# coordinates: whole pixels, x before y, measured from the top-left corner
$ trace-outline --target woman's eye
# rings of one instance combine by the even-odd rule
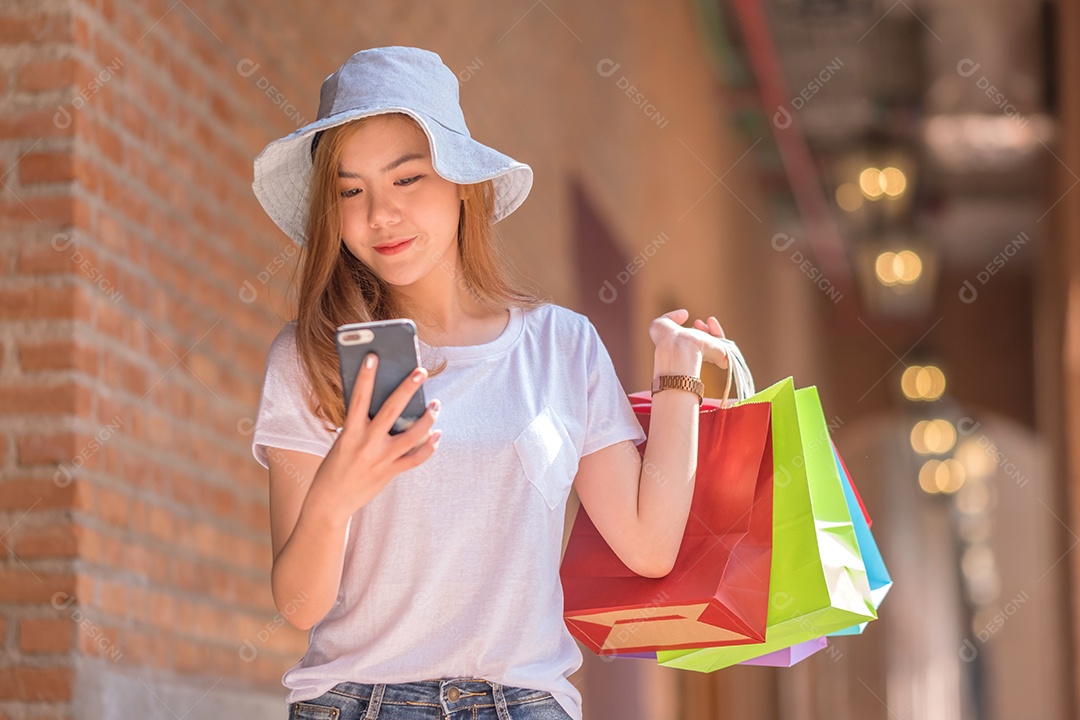
[[[353,196],[360,191],[358,188],[352,188],[342,191],[340,194],[342,198],[348,198]]]
[[[415,176],[410,178],[405,179],[398,182],[404,183],[404,186],[410,185],[423,176]]]

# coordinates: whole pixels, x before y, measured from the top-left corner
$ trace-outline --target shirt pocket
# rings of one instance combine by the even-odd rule
[[[577,469],[579,459],[576,449],[563,421],[549,404],[531,420],[513,441],[518,457],[529,480],[541,494],[550,510],[555,509],[567,498]]]

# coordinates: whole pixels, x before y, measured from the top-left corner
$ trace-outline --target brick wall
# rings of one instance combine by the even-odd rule
[[[658,296],[685,304],[696,314],[718,314],[732,337],[743,327],[747,355],[799,358],[799,350],[748,330],[774,322],[738,298],[766,276],[754,268],[768,237],[741,205],[760,206],[747,169],[728,175],[740,197],[709,186],[748,149],[723,116],[688,7],[678,4],[568,3],[322,3],[314,14],[282,0],[235,3],[105,0],[10,0],[0,13],[0,506],[0,718],[285,717],[280,676],[304,651],[307,636],[282,623],[271,598],[266,474],[250,456],[250,434],[268,343],[291,314],[288,290],[295,250],[263,213],[250,191],[252,159],[265,144],[314,118],[319,82],[356,49],[408,43],[432,48],[460,75],[467,120],[475,137],[533,165],[537,181],[527,204],[498,228],[517,264],[564,306],[600,289],[573,285],[570,178],[577,178],[623,244],[627,262],[663,231],[671,243],[638,278],[640,303],[632,308],[639,361],[626,389],[646,388],[652,369],[646,321],[665,309]],[[677,700],[677,681],[708,697],[707,678],[683,678],[644,663],[605,665],[588,656],[578,681],[591,718],[620,696],[639,714]],[[667,119],[661,128],[617,83],[625,75]],[[804,298],[814,292],[802,277],[776,279]],[[622,64],[615,77],[596,72],[604,58]]]
[[[261,372],[271,314],[239,299],[238,290],[274,242],[252,228],[258,211],[249,193],[251,146],[234,128],[254,125],[256,88],[234,70],[232,56],[203,22],[236,35],[241,24],[165,3],[8,3],[0,21],[3,256],[4,277],[0,286],[3,356],[0,378],[2,555],[0,595],[4,660],[0,673],[0,717],[104,717],[105,702],[121,697],[153,716],[183,715],[211,687],[235,684],[271,689],[304,645],[300,633],[278,632],[269,585],[265,477],[254,469],[239,420],[250,409],[255,379]]]

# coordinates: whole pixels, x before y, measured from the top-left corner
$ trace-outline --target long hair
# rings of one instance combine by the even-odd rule
[[[297,288],[296,346],[311,387],[310,411],[333,427],[325,428],[331,433],[345,423],[345,408],[334,335],[338,326],[350,323],[409,317],[410,307],[393,292],[393,288],[350,252],[341,237],[342,219],[337,175],[345,143],[367,121],[367,117],[328,129],[316,136],[306,232],[297,267],[301,274]],[[497,238],[493,227],[494,187],[491,180],[464,185],[457,234],[460,276],[454,279],[486,308],[494,312],[512,307],[533,308],[548,302],[512,279],[509,262],[495,242]],[[446,361],[428,369],[430,378],[444,371]],[[414,123],[409,115],[393,113]]]

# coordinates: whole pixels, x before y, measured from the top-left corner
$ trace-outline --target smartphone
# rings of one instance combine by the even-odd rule
[[[347,324],[338,327],[335,336],[346,411],[349,407],[356,378],[364,358],[370,352],[379,357],[368,417],[373,418],[391,394],[421,363],[415,322],[406,318]],[[426,407],[422,384],[410,399],[404,411],[391,428],[390,434],[395,435],[407,430],[424,414]]]

